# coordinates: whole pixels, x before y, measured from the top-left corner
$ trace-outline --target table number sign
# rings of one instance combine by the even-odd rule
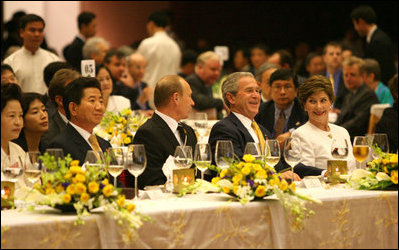
[[[81,63],[81,75],[84,77],[95,77],[95,61],[93,60],[82,60]]]
[[[310,189],[311,188],[321,188],[323,187],[320,181],[319,177],[315,176],[308,176],[303,179],[303,182],[306,188]]]

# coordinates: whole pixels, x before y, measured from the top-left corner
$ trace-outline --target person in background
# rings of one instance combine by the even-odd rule
[[[16,170],[24,165],[26,153],[20,146],[12,142],[11,140],[18,138],[20,132],[23,126],[23,113],[20,100],[21,100],[21,90],[19,86],[15,84],[10,83],[8,84],[1,84],[1,168],[12,168]],[[22,175],[17,178],[16,188],[26,185]],[[1,177],[1,181],[6,180],[6,176],[4,176],[2,170]]]
[[[265,63],[260,66],[258,70],[258,74],[256,75],[256,79],[260,87],[261,93],[261,103],[266,102],[271,100],[271,90],[269,81],[270,79],[271,74],[275,72],[280,67],[276,65],[269,63]]]
[[[83,58],[83,54],[82,50],[85,43],[91,37],[95,36],[97,27],[97,22],[95,13],[85,11],[80,13],[78,17],[78,25],[79,33],[71,43],[64,47],[63,52],[64,57],[68,63],[70,63],[74,68],[80,72],[81,68],[81,61]]]
[[[106,106],[106,111],[110,111],[116,113],[121,111],[126,108],[130,108],[131,106],[130,100],[125,97],[117,95],[113,95],[111,94],[113,90],[113,84],[111,74],[107,67],[104,66],[106,65],[99,65],[96,69],[96,77],[100,84],[101,84],[101,88],[103,97],[103,101],[105,108]]]
[[[50,63],[56,61],[60,61],[59,57],[52,53],[39,47],[43,43],[45,23],[40,16],[33,14],[29,14],[21,17],[21,22],[20,35],[23,39],[23,47],[5,59],[4,63],[10,65],[13,69],[23,92],[36,92],[44,95],[48,89],[43,79],[44,68]]]
[[[109,42],[104,39],[105,38],[99,37],[90,37],[85,43],[82,50],[84,60],[85,59],[92,59],[95,61],[95,65],[97,66],[103,64],[106,55],[109,50],[110,46]]]
[[[11,66],[7,64],[2,64],[1,67],[1,84],[5,84],[10,83],[18,84],[18,81],[13,70]]]
[[[381,71],[379,65],[377,61],[373,59],[364,59],[364,63],[361,70],[363,72],[362,75],[364,83],[372,90],[374,91],[380,103],[383,104],[387,103],[391,105],[392,106],[394,101],[390,91],[389,88],[380,81]]]
[[[315,75],[308,78],[298,89],[298,98],[309,118],[307,122],[298,128],[293,132],[291,138],[299,138],[301,149],[301,158],[300,162],[308,166],[313,166],[325,170],[327,169],[327,160],[333,159],[331,153],[331,147],[334,139],[345,146],[345,139],[348,146],[348,168],[351,173],[355,168],[355,160],[353,156],[351,140],[348,132],[345,128],[329,123],[328,121],[329,112],[335,97],[331,83],[325,76],[319,75]]]
[[[310,52],[312,53],[309,53],[305,61],[306,69],[307,73],[308,71],[308,76],[319,75],[323,75],[326,69],[324,64],[322,55],[314,52]]]
[[[386,133],[388,137],[389,145],[389,151],[392,153],[398,153],[398,74],[396,74],[388,83],[389,88],[392,94],[394,101],[393,106],[385,109],[381,118],[377,124],[375,129],[375,133]]]
[[[283,49],[275,51],[267,60],[270,63],[272,63],[279,66],[279,67],[287,69],[292,69],[293,67],[293,58],[290,52],[286,50]]]
[[[267,62],[269,55],[269,48],[264,44],[261,43],[257,44],[251,48],[251,53],[250,60],[252,67],[250,70],[251,73],[253,73],[253,75],[257,75],[257,72],[259,68],[263,63]]]
[[[195,66],[196,60],[198,55],[196,51],[188,49],[183,51],[180,69],[180,72],[177,74],[183,78],[185,78],[195,72]]]
[[[22,130],[17,139],[13,140],[13,142],[19,145],[25,152],[32,151],[39,151],[43,153],[45,149],[43,144],[41,142],[42,135],[48,130],[48,114],[46,108],[44,104],[44,97],[37,93],[23,93],[22,96],[21,101],[23,113],[24,126]]]
[[[234,57],[234,69],[237,71],[248,72],[251,70],[250,65],[250,58],[251,56],[249,50],[246,48],[240,48],[235,52]]]

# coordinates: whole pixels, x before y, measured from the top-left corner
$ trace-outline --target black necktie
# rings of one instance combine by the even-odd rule
[[[186,145],[187,135],[187,133],[182,124],[183,123],[178,123],[178,125],[177,129],[179,133],[181,141],[183,142],[183,145]]]

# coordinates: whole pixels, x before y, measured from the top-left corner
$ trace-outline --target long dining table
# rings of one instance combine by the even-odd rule
[[[298,188],[297,190],[321,200],[322,204],[308,203],[306,207],[315,213],[307,219],[303,230],[295,231],[291,229],[291,218],[274,195],[260,201],[253,201],[243,205],[224,193],[187,194],[181,198],[167,192],[151,200],[143,191],[142,198],[136,202],[136,210],[151,217],[152,221],[146,222],[132,235],[113,218],[100,210],[84,217],[85,225],[74,225],[76,214],[63,214],[54,208],[41,206],[33,210],[19,209],[1,211],[1,248],[126,248],[306,248],[356,248],[360,249],[375,248],[381,249],[390,248],[398,249],[398,191],[359,191],[342,184],[325,188]]]

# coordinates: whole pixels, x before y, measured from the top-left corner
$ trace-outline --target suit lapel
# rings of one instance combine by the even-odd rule
[[[85,154],[86,151],[87,153],[87,150],[91,150],[92,149],[90,145],[88,143],[78,132],[70,123],[68,123],[66,128],[64,128],[69,130],[67,134],[69,135],[71,140],[76,144],[81,146],[82,148],[81,152]]]
[[[252,137],[249,133],[247,129],[237,117],[231,112],[229,116],[226,118],[229,119],[237,128],[244,136],[244,141],[249,142],[254,142],[253,138]]]
[[[154,113],[152,118],[150,119],[153,119],[154,123],[160,130],[165,132],[164,135],[166,140],[170,142],[171,142],[172,146],[173,146],[173,150],[180,144],[177,139],[173,132],[171,130],[167,123],[158,115],[155,113]]]

